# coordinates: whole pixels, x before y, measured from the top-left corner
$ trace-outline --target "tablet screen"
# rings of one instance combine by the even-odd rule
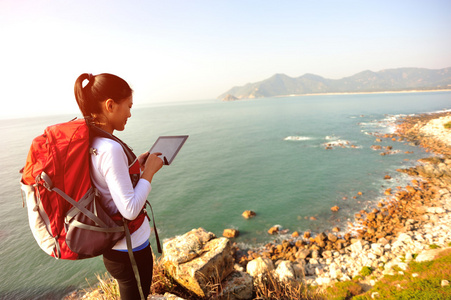
[[[180,136],[160,136],[156,141],[149,151],[149,153],[161,152],[163,160],[166,165],[170,165],[188,137],[188,135],[182,135]]]

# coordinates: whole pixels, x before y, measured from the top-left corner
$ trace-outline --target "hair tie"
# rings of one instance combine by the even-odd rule
[[[84,80],[83,80],[82,84],[82,88],[84,88],[90,84],[94,78],[94,76],[90,73],[86,75],[88,75],[88,78]],[[87,80],[87,83],[84,83],[85,80]]]

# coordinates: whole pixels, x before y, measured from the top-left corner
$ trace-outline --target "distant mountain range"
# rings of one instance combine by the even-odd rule
[[[283,74],[276,74],[265,80],[254,83],[249,83],[243,86],[234,87],[219,96],[218,99],[226,101],[267,97],[313,94],[332,93],[359,93],[393,91],[424,90],[447,89],[451,89],[451,67],[437,70],[421,68],[405,68],[389,69],[376,72],[367,70],[351,76],[336,80],[332,79],[327,79],[317,75],[311,74],[306,74],[299,77],[293,78]]]

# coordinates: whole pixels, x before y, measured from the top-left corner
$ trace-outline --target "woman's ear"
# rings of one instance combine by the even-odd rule
[[[104,107],[107,113],[108,111],[109,113],[113,112],[113,108],[115,103],[113,102],[115,101],[110,98],[106,100],[104,104]]]

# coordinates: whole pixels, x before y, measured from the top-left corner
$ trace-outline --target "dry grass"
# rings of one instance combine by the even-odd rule
[[[80,297],[66,297],[65,300],[74,300],[82,298],[88,300],[120,300],[119,288],[116,280],[110,277],[108,273],[102,275],[96,274],[96,279],[97,277],[98,283],[93,288],[88,281],[89,288],[84,290],[84,294]]]
[[[316,300],[322,299],[319,292],[309,288],[301,282],[297,281],[288,281],[282,282],[277,279],[273,274],[269,273],[260,280],[254,286],[255,299],[263,299],[268,300],[272,299],[289,300]]]

